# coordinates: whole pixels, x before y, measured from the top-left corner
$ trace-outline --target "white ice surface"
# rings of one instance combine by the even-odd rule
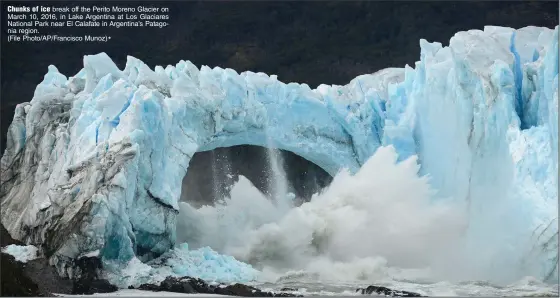
[[[186,297],[184,296],[193,297],[228,297],[227,295],[207,294],[189,294],[169,292],[157,292],[137,290],[123,289],[116,292],[110,293],[96,293],[92,295],[75,295],[59,294],[55,294],[56,296],[63,297],[90,297],[94,296],[111,297],[141,297],[145,296],[150,297]]]
[[[2,248],[2,252],[5,253],[12,255],[17,261],[25,263],[32,260],[36,259],[38,257],[37,255],[38,251],[37,247],[31,245],[23,246],[13,244]]]
[[[393,68],[357,77],[345,86],[320,86],[315,90],[304,84],[282,83],[273,75],[247,72],[239,74],[231,69],[196,67],[189,61],[181,61],[174,66],[150,68],[138,59],[130,56],[123,71],[104,53],[84,57],[84,69],[69,79],[51,65],[30,102],[18,105],[9,131],[7,147],[2,159],[1,221],[15,238],[38,245],[46,242],[53,251],[50,261],[63,273],[71,274],[67,267],[71,259],[96,251],[105,261],[126,264],[135,258],[137,253],[159,255],[176,245],[176,227],[182,179],[195,152],[242,144],[269,146],[291,151],[315,163],[333,175],[344,169],[355,174],[381,145],[393,145],[400,161],[415,155],[435,194],[432,201],[449,200],[467,203],[469,225],[464,235],[472,245],[463,248],[485,261],[471,262],[474,267],[491,262],[499,255],[503,263],[493,263],[493,268],[501,268],[518,259],[532,233],[554,221],[558,205],[558,29],[536,28],[511,29],[490,26],[483,29],[455,33],[447,48],[436,42],[420,41],[420,59],[413,67]],[[550,258],[558,255],[558,247],[528,251],[536,261],[527,262],[527,270],[544,279],[551,269]],[[546,229],[538,239],[531,240],[540,249],[557,236],[557,229]],[[506,244],[501,251],[479,251],[479,243]],[[230,273],[217,263],[207,270]],[[470,268],[483,274],[494,275],[492,271]]]

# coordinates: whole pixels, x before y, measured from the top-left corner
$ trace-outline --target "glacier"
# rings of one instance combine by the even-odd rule
[[[483,29],[455,33],[446,47],[437,42],[420,41],[420,60],[412,67],[390,68],[357,77],[345,86],[321,85],[313,90],[307,84],[283,83],[276,76],[250,72],[238,73],[230,69],[197,67],[189,61],[181,61],[176,65],[151,69],[140,60],[129,56],[123,71],[104,53],[85,56],[83,70],[68,78],[51,65],[30,102],[18,104],[9,130],[7,146],[1,160],[1,185],[0,194],[2,223],[14,238],[37,246],[62,275],[73,276],[72,260],[96,253],[108,264],[126,264],[156,260],[177,247],[176,228],[182,179],[187,173],[190,160],[196,152],[237,145],[255,145],[291,151],[316,164],[333,176],[345,169],[355,174],[380,147],[393,146],[400,162],[416,155],[420,175],[429,177],[430,186],[437,191],[432,200],[454,200],[467,203],[470,222],[464,236],[472,243],[508,243],[501,252],[516,261],[525,246],[522,240],[533,236],[536,249],[526,251],[526,272],[547,279],[557,277],[558,247],[550,244],[558,241],[558,29],[528,27],[517,29],[489,26]],[[496,255],[478,251],[474,244],[471,253],[484,256],[490,264]],[[174,274],[206,274],[200,270],[176,269]],[[241,278],[250,278],[252,270],[245,267]],[[181,248],[176,255],[198,254]],[[245,266],[228,259],[229,268]],[[207,252],[208,260],[219,259],[214,253]]]

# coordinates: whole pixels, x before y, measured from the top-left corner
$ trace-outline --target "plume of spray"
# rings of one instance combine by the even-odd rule
[[[397,164],[397,155],[392,147],[381,147],[354,176],[345,171],[339,173],[328,188],[299,207],[283,211],[268,200],[242,176],[232,189],[231,194],[221,205],[192,210],[184,203],[182,210],[190,222],[196,222],[205,235],[198,239],[185,239],[184,235],[178,235],[179,240],[210,246],[217,250],[260,267],[272,270],[306,270],[309,265],[317,270],[329,260],[338,266],[342,263],[360,263],[356,260],[368,259],[375,264],[385,263],[391,266],[415,268],[432,265],[454,249],[465,226],[463,209],[432,201],[433,192],[430,188],[426,177],[418,177],[419,168],[415,156]],[[381,256],[385,260],[370,260]]]
[[[430,188],[426,177],[418,177],[418,167],[415,156],[396,165],[397,155],[392,147],[382,147],[363,165],[359,172],[352,176],[344,170],[336,176],[330,186],[321,193],[314,196],[311,201],[291,210],[278,221],[271,222],[251,231],[244,246],[230,249],[230,253],[240,258],[265,267],[280,267],[305,270],[314,267],[327,266],[328,259],[339,267],[344,263],[358,264],[360,259],[367,259],[383,257],[386,261],[373,261],[377,264],[386,263],[389,267],[416,268],[436,265],[449,252],[454,250],[465,227],[464,208],[453,208],[442,201],[434,203],[431,199],[434,193]],[[329,272],[329,268],[323,268],[322,272]]]
[[[267,140],[267,155],[268,169],[272,176],[269,176],[268,184],[269,194],[275,202],[278,209],[284,210],[284,212],[293,207],[293,201],[294,197],[289,192],[289,187],[287,177],[284,168],[284,161],[279,151],[275,149],[267,128],[266,136]]]
[[[179,220],[183,223],[190,223],[190,228],[200,232],[189,235],[178,233],[178,240],[187,242],[194,248],[207,245],[218,251],[254,265],[263,272],[263,278],[284,278],[291,275],[303,275],[322,280],[379,282],[384,279],[418,279],[436,281],[478,280],[484,263],[472,270],[470,263],[485,260],[486,256],[477,257],[476,252],[492,250],[498,253],[506,244],[482,241],[465,236],[469,220],[474,220],[464,201],[442,198],[430,187],[428,176],[418,176],[419,166],[415,156],[397,163],[397,154],[392,146],[379,148],[354,176],[345,170],[338,173],[328,187],[312,197],[311,201],[290,209],[281,208],[257,190],[246,178],[241,176],[224,202],[213,207],[206,206],[197,210],[183,203]],[[514,263],[503,268],[503,272],[512,271]],[[473,249],[466,250],[467,241],[474,242],[467,245]]]

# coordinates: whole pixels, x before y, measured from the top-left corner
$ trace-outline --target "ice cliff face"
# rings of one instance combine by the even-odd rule
[[[181,61],[175,66],[150,68],[137,59],[129,56],[125,70],[120,70],[105,53],[84,57],[84,68],[75,76],[67,78],[51,66],[30,102],[18,105],[9,131],[8,144],[1,161],[2,186],[0,192],[2,222],[14,238],[38,245],[63,274],[72,275],[70,260],[97,251],[106,260],[128,261],[135,256],[150,260],[174,247],[176,219],[182,179],[195,152],[242,144],[269,146],[291,151],[315,163],[333,175],[343,167],[355,171],[382,145],[394,145],[401,159],[418,154],[423,173],[430,176],[432,186],[440,191],[437,197],[468,201],[472,219],[466,236],[495,238],[492,229],[513,223],[521,228],[502,234],[504,242],[519,237],[518,231],[532,230],[551,221],[557,212],[558,58],[558,29],[528,27],[518,30],[487,26],[484,31],[474,30],[458,33],[451,39],[449,47],[421,40],[421,57],[415,68],[389,69],[357,77],[345,86],[321,86],[313,90],[306,85],[281,83],[273,76],[248,72],[239,74],[230,69],[196,67],[190,62]],[[501,215],[484,211],[504,203],[508,207]]]

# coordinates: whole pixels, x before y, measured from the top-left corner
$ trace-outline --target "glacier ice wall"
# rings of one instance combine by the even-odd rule
[[[175,224],[182,179],[186,173],[190,158],[198,151],[241,144],[270,145],[294,152],[314,162],[333,175],[343,166],[355,170],[379,145],[379,139],[369,125],[377,115],[365,96],[354,97],[348,88],[328,87],[317,93],[305,85],[284,84],[264,74],[246,73],[239,75],[232,70],[197,68],[189,62],[182,61],[175,67],[156,67],[154,72],[136,58],[129,57],[125,70],[120,71],[106,54],[84,57],[84,68],[75,76],[68,79],[51,66],[42,83],[38,86],[31,102],[18,105],[9,133],[8,146],[2,160],[2,222],[14,237],[33,243],[43,243],[52,262],[62,266],[80,255],[99,250],[104,258],[126,260],[136,255],[150,258],[166,252],[175,243]],[[371,76],[376,77],[398,76],[401,70],[390,70]]]
[[[403,157],[411,152],[418,155],[423,173],[430,176],[432,185],[439,190],[441,196],[468,201],[471,217],[466,237],[472,239],[471,253],[478,261],[472,263],[474,267],[481,265],[480,274],[493,275],[480,260],[483,255],[488,263],[493,263],[496,254],[510,255],[513,262],[526,243],[522,240],[538,226],[555,220],[558,208],[557,181],[558,70],[558,30],[530,27],[517,30],[488,26],[482,31],[475,30],[457,33],[450,41],[449,48],[440,44],[421,41],[421,59],[413,70],[408,67],[404,82],[395,86],[397,98],[389,97],[389,101],[408,102],[407,108],[399,117],[399,122],[385,126],[385,137],[393,141]],[[501,245],[502,251],[479,251],[481,241],[490,246]],[[496,270],[500,271],[506,264],[495,264]],[[550,229],[547,240],[557,232]],[[540,274],[550,269],[547,264]]]
[[[345,86],[320,86],[314,90],[304,84],[282,83],[274,76],[249,72],[239,74],[230,69],[196,67],[188,61],[181,61],[175,66],[150,68],[136,58],[128,57],[125,69],[121,71],[105,53],[84,57],[84,69],[69,79],[51,65],[30,102],[18,105],[9,131],[7,147],[1,161],[1,185],[0,193],[2,222],[13,236],[30,244],[41,245],[44,253],[63,275],[72,275],[70,260],[98,250],[104,259],[126,262],[136,257],[147,260],[159,256],[174,246],[176,219],[182,179],[195,152],[242,144],[269,146],[291,151],[315,163],[333,175],[343,167],[355,172],[381,145],[394,145],[401,160],[417,154],[422,174],[427,174],[439,197],[469,202],[471,220],[466,236],[478,241],[508,241],[511,251],[519,251],[515,240],[554,220],[557,215],[558,51],[558,29],[528,27],[517,30],[490,26],[483,29],[456,33],[448,47],[420,40],[421,56],[415,67],[393,68],[357,77]],[[557,230],[548,228],[543,239],[553,237]],[[545,276],[550,269],[545,261],[540,269]]]

